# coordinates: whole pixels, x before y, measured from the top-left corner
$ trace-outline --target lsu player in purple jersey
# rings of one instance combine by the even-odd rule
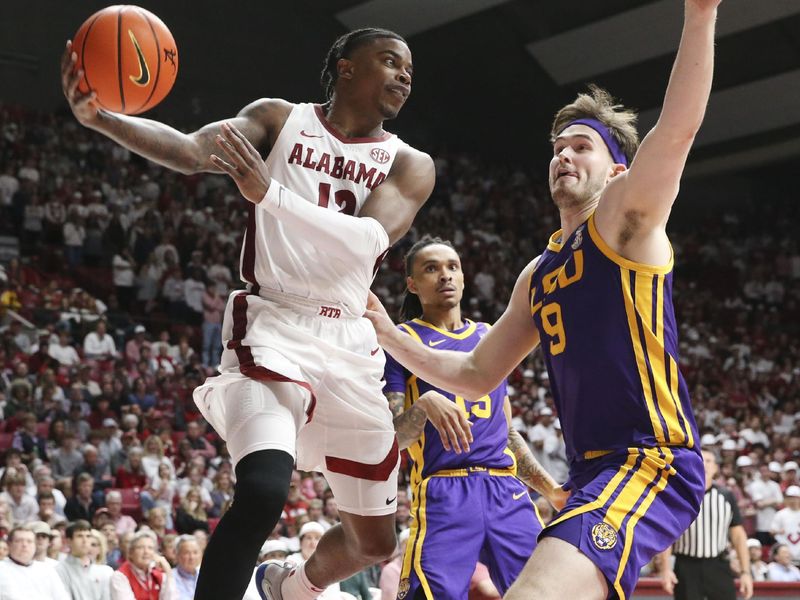
[[[413,463],[411,479],[413,523],[402,566],[398,598],[457,599],[467,598],[470,580],[478,560],[486,564],[496,588],[503,594],[518,576],[534,548],[543,525],[527,492],[526,483],[561,508],[566,494],[534,458],[522,437],[510,426],[511,408],[504,381],[483,396],[465,398],[445,391],[422,380],[387,355],[384,390],[392,410],[400,448],[408,447]],[[460,304],[464,288],[464,276],[458,255],[450,243],[427,235],[413,245],[405,257],[407,288],[399,329],[416,343],[438,350],[470,352],[489,330],[489,325],[462,318]]]
[[[532,557],[505,597],[511,599],[577,598],[581,599],[630,598],[642,566],[677,539],[696,517],[704,490],[703,464],[686,384],[678,369],[678,331],[672,303],[673,253],[665,230],[691,144],[702,123],[712,83],[715,21],[720,0],[685,0],[683,34],[658,122],[639,145],[634,113],[616,105],[607,93],[595,87],[558,112],[551,131],[553,154],[549,169],[549,186],[561,220],[561,230],[553,234],[544,253],[525,268],[518,279],[507,310],[471,353],[449,352],[423,346],[395,328],[374,295],[367,314],[377,329],[382,346],[398,361],[426,381],[464,397],[480,397],[492,389],[535,347],[541,344],[570,460],[569,501],[542,533]]]

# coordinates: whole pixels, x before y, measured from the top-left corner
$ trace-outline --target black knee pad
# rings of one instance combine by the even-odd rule
[[[246,456],[236,465],[236,481],[232,509],[246,510],[251,518],[273,521],[279,518],[288,495],[293,466],[293,459],[288,453],[277,450],[260,450]]]

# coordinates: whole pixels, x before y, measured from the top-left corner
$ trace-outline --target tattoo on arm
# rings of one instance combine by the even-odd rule
[[[385,395],[387,399],[390,410],[394,419],[398,418],[403,413],[405,400],[405,393],[401,392],[387,392]]]
[[[524,483],[539,493],[544,495],[554,488],[557,484],[550,474],[546,471],[533,455],[525,440],[522,437],[514,428],[509,428],[508,442],[508,446],[516,458],[517,464],[517,477]]]
[[[393,421],[398,441],[399,448],[403,449],[407,448],[418,440],[422,435],[427,419],[427,414],[418,406],[411,406],[408,410],[404,410],[405,398],[405,394],[401,392],[390,392],[385,395],[389,403],[389,407],[394,417]]]

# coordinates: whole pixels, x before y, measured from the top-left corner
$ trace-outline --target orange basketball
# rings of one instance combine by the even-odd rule
[[[107,110],[129,114],[138,114],[156,106],[167,94],[174,84],[178,69],[178,54],[174,38],[164,23],[152,13],[137,6],[117,5],[102,9],[85,21],[76,34],[72,45],[78,57],[77,68],[84,70],[84,76],[79,83],[78,89],[85,94],[90,90],[96,91],[98,104]]]

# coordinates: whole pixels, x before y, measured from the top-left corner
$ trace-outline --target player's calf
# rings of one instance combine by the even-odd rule
[[[288,492],[293,465],[293,458],[285,452],[273,450],[262,450],[245,456],[236,466],[237,481],[232,505],[222,518],[210,540],[204,556],[204,565],[198,580],[195,596],[195,600],[216,600],[243,596],[261,545],[279,520]]]

